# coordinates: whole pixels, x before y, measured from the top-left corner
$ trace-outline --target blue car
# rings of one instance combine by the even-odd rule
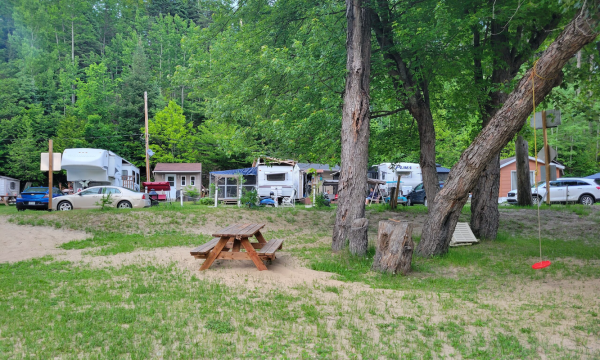
[[[48,187],[30,187],[21,192],[21,193],[16,200],[16,206],[18,211],[23,211],[27,209],[48,210],[48,204],[49,194]],[[63,195],[61,191],[57,188],[53,188],[52,197],[55,198]]]

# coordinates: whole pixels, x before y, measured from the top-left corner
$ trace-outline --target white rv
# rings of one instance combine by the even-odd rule
[[[398,163],[394,164],[390,163],[384,163],[377,165],[377,178],[386,182],[385,184],[380,187],[388,192],[390,187],[395,187],[398,179],[398,173],[401,174],[401,187],[403,194],[407,194],[413,190],[418,185],[423,182],[422,173],[420,164],[414,163]]]
[[[106,185],[121,186],[136,191],[140,191],[140,169],[111,151],[99,149],[79,148],[77,149],[65,149],[62,158],[62,168],[67,171],[67,181],[74,183],[74,189],[77,190],[93,186]]]

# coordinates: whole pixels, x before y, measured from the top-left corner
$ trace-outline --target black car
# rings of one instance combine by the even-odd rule
[[[406,196],[407,198],[407,206],[411,206],[415,204],[422,204],[426,206],[428,205],[427,202],[427,198],[425,193],[425,189],[423,183],[422,183],[418,185]],[[442,188],[445,182],[441,181],[439,183],[440,188]]]

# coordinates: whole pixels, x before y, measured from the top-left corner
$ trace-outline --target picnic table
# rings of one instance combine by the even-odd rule
[[[209,268],[216,259],[235,260],[252,260],[259,271],[268,270],[262,261],[275,259],[275,252],[282,248],[283,239],[273,239],[267,242],[260,231],[266,224],[233,224],[213,234],[214,239],[190,251],[190,254],[198,259],[206,259],[199,270],[205,270]],[[256,238],[257,242],[249,242],[252,237]],[[243,246],[245,252],[240,251]]]

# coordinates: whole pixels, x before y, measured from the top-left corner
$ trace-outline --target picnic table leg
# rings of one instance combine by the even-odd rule
[[[233,244],[232,251],[233,252],[240,252],[241,245],[241,241],[237,239],[235,239]]]
[[[209,268],[225,246],[229,240],[229,238],[227,237],[221,237],[221,238],[217,244],[210,253],[208,257],[202,265],[200,269],[199,268],[200,271],[205,270]],[[234,239],[233,237],[232,240]]]
[[[259,243],[261,243],[266,244],[267,242],[260,231],[258,231],[255,235]]]
[[[249,241],[248,238],[242,238],[241,241],[241,245],[245,248],[246,252],[255,265],[258,269],[259,271],[266,270],[267,270],[267,268],[262,261],[258,256],[258,255]]]

